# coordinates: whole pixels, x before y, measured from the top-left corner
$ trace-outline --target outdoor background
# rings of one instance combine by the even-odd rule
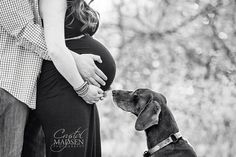
[[[236,0],[95,0],[91,5],[100,12],[101,18],[101,25],[99,30],[95,37],[101,41],[109,49],[116,61],[117,67],[117,71],[116,78],[112,87],[114,89],[136,89],[142,87],[149,88],[153,90],[164,94],[168,101],[168,105],[172,111],[176,119],[183,136],[187,138],[194,147],[199,157],[235,157],[236,151],[236,49]],[[134,130],[135,117],[128,113],[124,112],[113,104],[109,95],[104,102],[98,104],[100,114],[101,126],[103,157],[141,157],[144,150],[146,150],[146,141],[144,132],[138,132]]]

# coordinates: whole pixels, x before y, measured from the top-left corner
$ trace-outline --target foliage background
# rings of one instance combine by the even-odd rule
[[[95,0],[93,6],[101,13],[101,25],[96,37],[108,47],[116,61],[117,67],[117,73],[112,89],[134,89],[142,87],[149,88],[164,94],[175,117],[182,133],[191,143],[194,147],[199,157],[235,157],[236,151],[236,115],[236,87],[236,0],[134,0]],[[98,105],[100,114],[101,126],[103,157],[135,157],[142,156],[143,151],[146,150],[146,141],[144,133],[135,131],[134,127],[135,117],[122,111],[112,104],[110,95],[105,100]]]

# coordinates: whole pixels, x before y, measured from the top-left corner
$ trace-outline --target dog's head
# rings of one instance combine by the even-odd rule
[[[166,104],[166,100],[164,96],[158,93],[152,91],[148,89],[138,89],[134,91],[114,90],[112,91],[113,99],[114,103],[119,107],[125,111],[130,112],[137,116],[138,117],[135,124],[135,129],[139,131],[145,130],[150,127],[154,125],[157,125],[159,121],[159,116],[161,112],[162,107],[160,107],[164,104]]]

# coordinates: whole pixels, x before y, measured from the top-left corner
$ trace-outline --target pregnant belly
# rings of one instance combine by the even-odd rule
[[[103,61],[100,65],[100,63],[96,63],[96,64],[103,72],[107,77],[106,85],[101,87],[104,91],[108,90],[114,79],[116,71],[116,68],[115,63],[109,51],[100,43],[96,40],[89,36],[86,36],[80,39],[68,41],[66,43],[68,48],[75,52],[79,54],[92,54],[99,55]],[[45,100],[45,98],[52,98],[59,95],[63,95],[66,93],[73,93],[74,95],[74,91],[71,86],[66,80],[57,70],[52,61],[48,61],[44,60],[42,66],[40,78],[39,78],[37,86],[38,88],[37,93],[37,97],[38,101]]]
[[[89,36],[84,36],[83,38],[74,40],[67,41],[66,44],[69,49],[79,54],[92,54],[100,56],[103,62],[101,63],[99,63],[95,62],[98,68],[102,70],[105,75],[107,76],[108,80],[106,81],[106,85],[101,87],[104,90],[108,90],[114,79],[116,71],[116,67],[115,62],[109,51],[99,42],[93,38]]]

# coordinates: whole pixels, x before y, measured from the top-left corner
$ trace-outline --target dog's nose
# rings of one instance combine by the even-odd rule
[[[112,94],[113,96],[116,95],[117,91],[116,90],[112,90]]]

